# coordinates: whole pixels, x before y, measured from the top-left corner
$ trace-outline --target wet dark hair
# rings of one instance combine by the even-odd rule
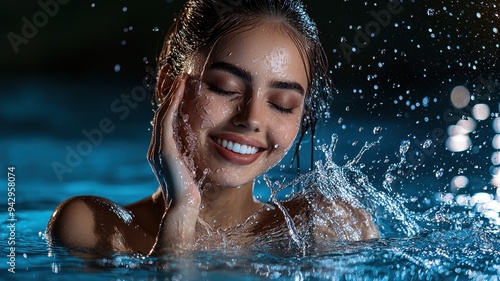
[[[277,23],[283,26],[304,56],[303,60],[308,73],[308,87],[305,99],[304,112],[295,154],[297,157],[300,144],[307,131],[311,129],[311,136],[314,137],[314,132],[317,121],[329,110],[329,98],[331,91],[331,80],[328,73],[327,58],[319,39],[317,27],[305,10],[304,4],[299,0],[187,0],[166,36],[161,53],[158,58],[158,70],[166,65],[170,66],[166,74],[172,78],[174,78],[186,70],[189,62],[197,55],[201,53],[207,54],[207,50],[214,46],[218,39],[231,32],[263,21]],[[162,99],[157,91],[155,95],[156,103]]]

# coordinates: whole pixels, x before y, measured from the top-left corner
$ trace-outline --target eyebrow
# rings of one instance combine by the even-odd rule
[[[221,70],[232,74],[250,83],[253,80],[251,74],[247,71],[240,68],[232,64],[226,62],[218,61],[220,62],[215,62],[211,64],[210,63],[209,69],[217,70]]]
[[[303,87],[298,83],[294,82],[282,81],[276,81],[271,83],[271,87],[277,89],[290,90],[295,91],[302,95],[304,95],[305,92]]]
[[[246,82],[251,83],[253,79],[251,74],[247,71],[238,67],[235,65],[226,62],[220,61],[216,61],[218,62],[211,63],[208,68],[212,70],[219,70],[227,72],[240,78],[246,81]],[[305,90],[299,83],[295,82],[285,81],[273,81],[270,85],[270,87],[275,89],[290,90],[294,91],[304,96]]]

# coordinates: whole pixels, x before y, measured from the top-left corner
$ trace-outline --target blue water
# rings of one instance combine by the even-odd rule
[[[155,186],[144,159],[137,152],[137,160],[130,156],[128,161],[114,168],[99,167],[90,157],[80,170],[80,174],[86,175],[86,169],[102,170],[107,177],[82,179],[55,183],[51,186],[42,181],[38,184],[27,176],[29,168],[24,165],[17,165],[16,241],[15,274],[8,273],[9,264],[2,262],[0,276],[7,280],[118,280],[259,280],[266,279],[289,280],[498,280],[500,275],[500,227],[485,217],[484,213],[476,212],[478,206],[461,206],[452,200],[445,203],[436,199],[422,198],[410,200],[411,196],[385,190],[383,185],[376,187],[369,182],[368,176],[359,170],[364,158],[354,161],[355,157],[341,165],[330,161],[328,155],[316,164],[316,169],[307,178],[303,178],[304,183],[313,181],[327,189],[329,182],[345,180],[358,183],[358,188],[345,190],[327,190],[327,192],[339,192],[345,196],[362,196],[366,201],[365,205],[372,211],[384,238],[360,242],[322,242],[320,246],[310,248],[305,254],[293,246],[293,241],[262,245],[243,250],[230,248],[206,251],[197,251],[185,256],[163,260],[134,256],[117,256],[101,259],[83,259],[69,255],[64,249],[48,246],[43,233],[47,222],[55,206],[64,199],[79,194],[90,194],[103,196],[124,204],[145,196],[154,191]],[[111,158],[118,157],[124,148],[140,150],[143,145],[122,144],[115,142],[103,147]],[[60,149],[61,143],[37,140],[48,154],[37,157],[58,158],[52,154]],[[0,240],[7,241],[8,233],[2,230]],[[318,180],[318,175],[328,175],[328,181]],[[3,253],[8,253],[9,248],[3,243]],[[265,186],[256,188],[265,195]],[[0,215],[6,219],[8,214],[3,210]],[[400,147],[394,147],[394,151],[397,156]],[[6,229],[8,223],[4,221],[1,228]],[[270,176],[277,176],[279,172],[274,171]],[[324,147],[328,154],[331,147]],[[419,186],[409,181],[413,187]],[[4,143],[12,147],[13,143]]]

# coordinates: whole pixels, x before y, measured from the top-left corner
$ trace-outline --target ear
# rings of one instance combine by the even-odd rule
[[[166,99],[172,85],[174,80],[168,73],[170,72],[171,68],[170,64],[166,64],[160,69],[157,83],[156,92],[156,100],[157,104],[160,104]]]

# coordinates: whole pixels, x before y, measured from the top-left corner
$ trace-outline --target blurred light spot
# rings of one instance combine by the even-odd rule
[[[494,176],[500,176],[500,167],[491,166],[490,169],[490,174]]]
[[[463,126],[457,125],[450,125],[448,128],[448,134],[449,136],[464,135],[468,134],[468,130],[466,130]]]
[[[494,149],[500,149],[500,134],[496,134],[498,135],[495,135],[492,141],[492,145]]]
[[[473,132],[476,128],[477,123],[476,122],[474,119],[470,118],[466,119],[462,119],[457,122],[457,126],[458,126],[462,127],[465,133],[469,133]]]
[[[487,202],[484,206],[484,209],[492,211],[497,213],[500,212],[500,203],[497,201],[492,200],[492,201]]]
[[[471,204],[474,205],[480,203],[487,203],[493,200],[492,195],[487,193],[481,192],[473,195],[471,199]]]
[[[424,97],[422,101],[422,103],[424,107],[428,107],[429,103],[429,97]]]
[[[500,176],[494,176],[490,182],[491,184],[492,185],[497,187],[497,200],[500,200]]]
[[[121,65],[119,64],[117,64],[114,66],[114,70],[115,72],[119,72],[121,69]]]
[[[500,117],[498,117],[494,119],[493,124],[493,128],[496,133],[500,133]]]
[[[493,165],[500,165],[500,152],[496,151],[498,152],[494,152],[491,157],[491,161]]]
[[[488,105],[484,104],[478,104],[473,107],[472,112],[473,117],[477,120],[484,120],[488,118],[490,114],[490,109]]]
[[[452,192],[456,192],[459,189],[464,188],[468,185],[469,181],[467,177],[460,175],[462,176],[457,176],[452,179],[451,184],[451,190]]]
[[[451,101],[454,107],[460,109],[466,107],[469,103],[471,99],[469,90],[466,87],[462,86],[457,86],[452,90],[451,95]]]
[[[447,139],[446,144],[447,149],[453,152],[459,152],[467,150],[472,144],[472,142],[469,136],[465,135],[455,135],[451,136]]]
[[[470,196],[464,195],[457,195],[456,200],[457,204],[461,205],[459,206],[464,206],[469,204],[470,198]]]
[[[453,200],[454,199],[454,195],[451,193],[437,193],[436,195],[435,193],[435,198],[437,201],[444,202],[449,202]]]

